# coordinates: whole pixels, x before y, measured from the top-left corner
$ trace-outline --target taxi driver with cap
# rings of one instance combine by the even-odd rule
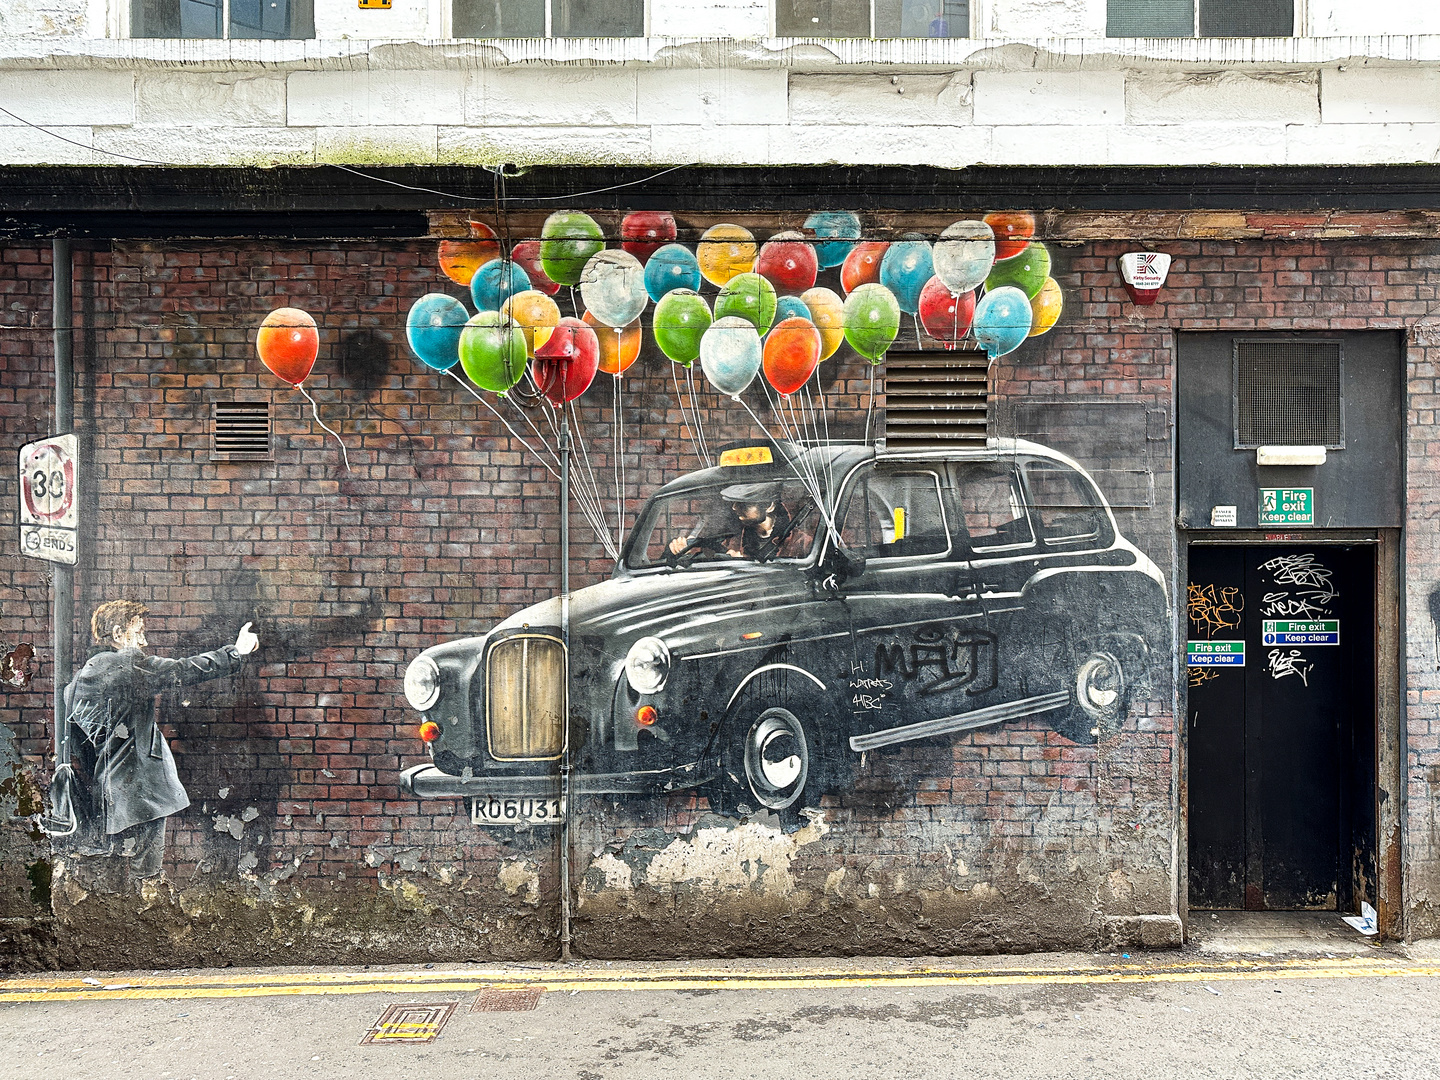
[[[699,547],[708,547],[722,552],[729,557],[762,560],[773,557],[790,530],[791,517],[780,500],[781,484],[772,482],[731,484],[722,489],[718,495],[733,516],[725,521],[716,521],[707,515],[697,526],[694,535],[674,537],[667,547],[672,557]]]

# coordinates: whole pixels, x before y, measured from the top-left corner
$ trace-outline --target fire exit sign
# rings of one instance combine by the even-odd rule
[[[1314,525],[1314,488],[1261,488],[1259,494],[1259,525]]]
[[[1187,666],[1198,667],[1225,666],[1245,666],[1244,641],[1227,641],[1189,640],[1187,644]]]

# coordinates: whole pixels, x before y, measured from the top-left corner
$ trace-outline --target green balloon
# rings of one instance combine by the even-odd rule
[[[777,307],[777,299],[774,287],[767,279],[752,271],[735,276],[722,289],[715,303],[715,319],[730,316],[739,316],[752,323],[762,335],[768,332],[774,320]]]
[[[843,318],[845,338],[857,354],[877,364],[898,335],[901,313],[898,301],[892,291],[879,283],[864,283],[850,293],[844,305]]]
[[[1031,242],[1022,252],[1008,259],[996,261],[985,283],[986,290],[991,291],[1000,287],[1011,286],[1021,289],[1029,299],[1034,299],[1043,287],[1046,279],[1050,276],[1051,259],[1047,249],[1040,242]]]
[[[502,394],[512,387],[524,373],[527,356],[524,334],[520,326],[498,311],[484,311],[469,319],[461,332],[459,344],[460,363],[467,376],[480,388]]]
[[[551,280],[561,285],[574,286],[580,283],[584,268],[589,259],[605,247],[602,230],[592,217],[581,211],[557,211],[549,216],[542,227],[540,246],[540,259],[543,270]]]
[[[701,339],[713,320],[707,303],[696,291],[685,289],[676,289],[666,294],[655,307],[653,322],[653,329],[656,342],[666,356],[674,362],[688,367],[700,354]]]

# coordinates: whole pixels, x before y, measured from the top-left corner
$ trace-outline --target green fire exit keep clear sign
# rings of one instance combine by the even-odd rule
[[[1314,488],[1262,488],[1259,492],[1259,525],[1313,525],[1315,521]]]

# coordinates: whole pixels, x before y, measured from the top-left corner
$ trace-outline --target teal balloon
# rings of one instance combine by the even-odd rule
[[[976,306],[972,328],[973,337],[985,350],[991,360],[1013,351],[1026,340],[1032,327],[1033,314],[1029,300],[1022,289],[1012,286],[1003,286],[987,292]]]
[[[861,223],[857,214],[847,211],[818,211],[809,215],[804,224],[807,234],[812,233],[816,239],[812,241],[820,267],[827,268],[841,265],[849,255],[855,241],[861,237]]]
[[[933,256],[930,243],[924,240],[908,239],[890,244],[883,257],[878,280],[895,295],[901,310],[914,316],[918,311],[920,294],[926,284],[934,274]]]
[[[525,338],[519,325],[497,311],[482,311],[470,319],[462,330],[459,345],[459,360],[466,374],[478,387],[502,394],[512,387],[524,373],[527,357]]]
[[[717,391],[737,398],[751,383],[761,368],[763,352],[759,332],[748,319],[733,315],[717,319],[705,332],[700,343],[700,363],[706,378]]]
[[[747,318],[761,334],[768,331],[775,321],[777,299],[774,287],[768,280],[753,271],[734,276],[723,288],[715,303],[715,317],[720,318],[733,315]]]
[[[813,322],[813,318],[809,308],[800,297],[790,296],[782,296],[777,299],[776,311],[774,321],[776,325],[788,318],[799,317]]]
[[[847,296],[843,311],[845,339],[858,354],[873,363],[878,363],[898,334],[901,312],[897,299],[889,289],[878,283],[871,282],[860,285]]]
[[[436,370],[448,370],[459,362],[459,343],[463,329],[470,316],[461,302],[446,294],[432,293],[421,297],[411,308],[407,317],[406,336],[411,349],[424,364]]]
[[[668,244],[655,251],[645,265],[644,284],[650,299],[657,303],[668,293],[677,289],[696,291],[700,288],[702,276],[695,254],[681,244]]]
[[[713,322],[711,312],[704,298],[693,290],[673,290],[662,298],[655,308],[653,318],[653,331],[656,343],[670,360],[687,367],[700,356],[700,346],[705,332]]]
[[[515,294],[530,289],[530,279],[525,270],[518,264],[507,259],[495,259],[485,264],[476,272],[471,281],[472,298],[478,311],[498,311],[505,301]]]

